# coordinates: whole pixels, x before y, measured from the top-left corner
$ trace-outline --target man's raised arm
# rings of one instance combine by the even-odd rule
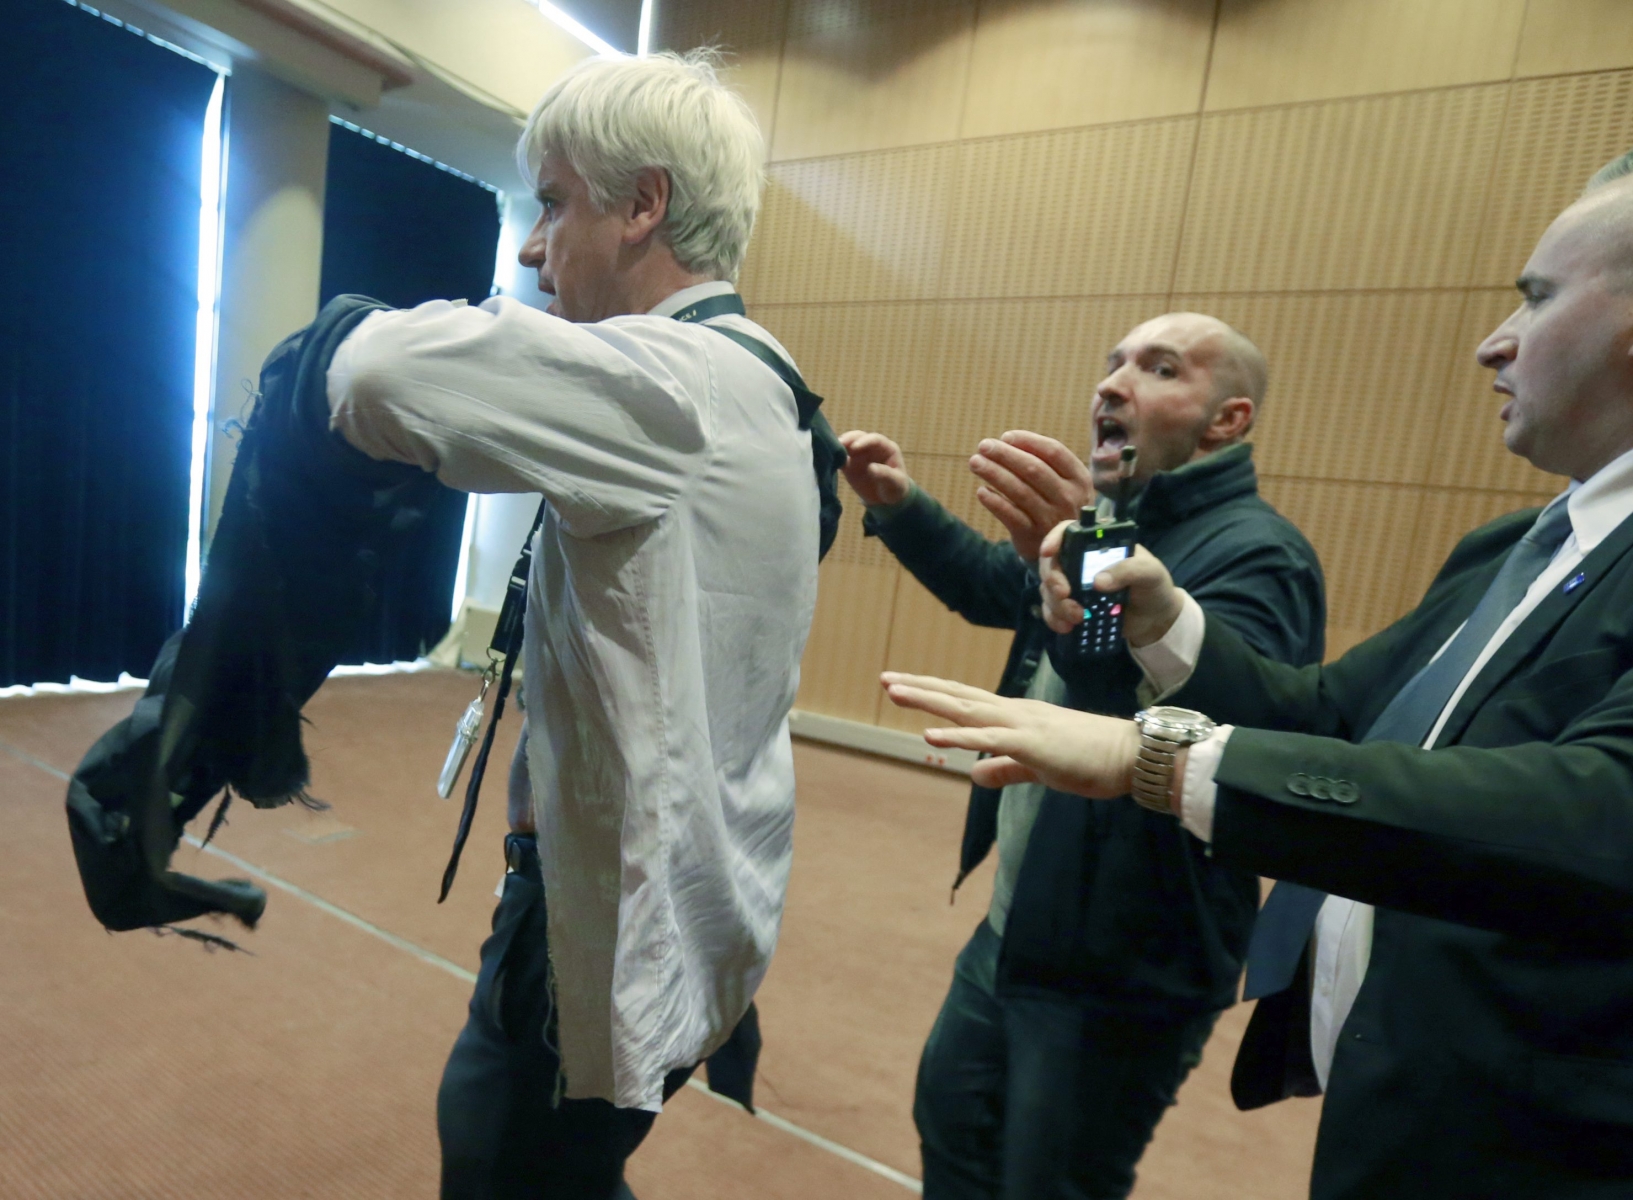
[[[501,297],[473,308],[440,300],[367,318],[336,351],[327,376],[333,429],[375,459],[407,462],[433,472],[449,486],[476,492],[542,492],[573,535],[591,536],[657,519],[703,463],[709,417],[689,397],[707,395],[705,363],[676,322],[574,324]]]

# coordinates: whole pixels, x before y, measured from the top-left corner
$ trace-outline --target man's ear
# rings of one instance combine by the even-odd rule
[[[667,170],[655,167],[646,167],[635,175],[633,193],[629,201],[630,209],[622,239],[627,246],[641,244],[660,227],[666,217],[671,191],[671,181]]]
[[[1203,448],[1212,448],[1232,443],[1241,439],[1251,430],[1256,414],[1256,405],[1252,399],[1238,396],[1229,398],[1220,403],[1204,435]]]

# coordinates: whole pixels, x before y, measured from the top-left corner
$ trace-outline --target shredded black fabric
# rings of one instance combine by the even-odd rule
[[[295,803],[311,812],[325,812],[331,810],[331,805],[302,788],[286,795],[268,797],[250,802],[258,809],[272,809]]]
[[[265,361],[191,618],[161,651],[136,710],[97,741],[76,770],[68,788],[69,825],[82,883],[94,915],[110,930],[166,926],[206,914],[226,912],[252,928],[266,906],[266,893],[248,880],[207,881],[170,870],[170,861],[185,826],[217,796],[224,796],[208,834],[215,836],[233,794],[260,808],[296,802],[315,812],[329,807],[309,793],[310,773],[301,738],[302,708],[375,613],[380,565],[392,540],[421,523],[437,492],[435,477],[412,466],[372,461],[330,430],[326,374],[335,349],[364,318],[386,306],[364,297],[342,296],[330,302],[311,325],[284,340]]]
[[[219,829],[225,824],[227,812],[231,802],[233,795],[230,789],[223,789],[219,804],[201,844],[201,849],[209,846]]]
[[[218,949],[254,956],[253,952],[221,936],[190,928],[172,925],[148,927],[155,936],[175,936],[194,941],[202,945],[207,952],[213,953]]]

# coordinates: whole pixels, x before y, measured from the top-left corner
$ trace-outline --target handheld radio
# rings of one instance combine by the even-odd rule
[[[1127,590],[1102,594],[1094,588],[1094,577],[1114,563],[1132,555],[1138,540],[1138,525],[1123,515],[1138,454],[1134,446],[1122,449],[1118,468],[1119,494],[1108,517],[1102,517],[1095,508],[1084,506],[1078,520],[1066,528],[1058,561],[1072,584],[1071,597],[1084,608],[1083,623],[1065,637],[1068,655],[1075,660],[1097,658],[1119,652],[1123,643],[1122,612]]]

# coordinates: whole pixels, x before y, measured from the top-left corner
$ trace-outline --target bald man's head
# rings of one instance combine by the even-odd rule
[[[1268,385],[1268,365],[1262,351],[1244,333],[1219,320],[1220,329],[1217,340],[1219,348],[1213,367],[1216,401],[1222,402],[1233,397],[1245,397],[1253,401],[1256,414],[1262,410]]]
[[[1136,484],[1242,440],[1251,427],[1266,390],[1268,374],[1263,354],[1246,336],[1218,318],[1202,313],[1174,312],[1146,321],[1126,335],[1108,356],[1108,373],[1098,386],[1091,416],[1095,445],[1089,462],[1096,489],[1103,491],[1115,484],[1120,453],[1126,445],[1139,450]]]

